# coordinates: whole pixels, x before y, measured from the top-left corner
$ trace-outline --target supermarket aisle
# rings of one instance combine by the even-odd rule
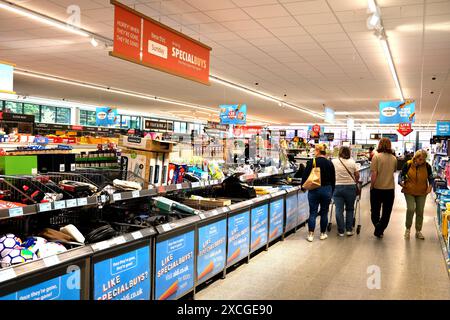
[[[267,252],[263,252],[253,258],[249,264],[245,264],[227,275],[226,280],[218,280],[196,294],[196,299],[335,299],[450,299],[450,283],[445,266],[434,221],[435,208],[429,196],[423,230],[426,240],[421,242],[413,237],[408,241],[403,240],[406,201],[398,188],[396,200],[389,227],[385,232],[385,239],[379,240],[373,236],[373,227],[370,221],[369,198],[369,187],[363,189],[362,212],[362,230],[359,236],[341,238],[337,236],[335,222],[327,240],[319,241],[317,235],[313,243],[309,243],[305,240],[306,232],[305,227],[273,246]],[[381,273],[381,289],[368,289],[367,282],[369,275],[366,270],[372,265],[379,266]]]

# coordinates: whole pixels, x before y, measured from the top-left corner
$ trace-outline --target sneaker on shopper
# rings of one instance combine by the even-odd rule
[[[410,229],[406,229],[405,232],[404,237],[405,239],[409,239],[410,237]]]
[[[346,234],[348,236],[353,236],[354,235],[354,231],[347,231]]]
[[[314,233],[310,232],[307,237],[307,241],[312,242],[314,238]]]
[[[343,233],[338,233],[339,238],[340,237],[344,237],[346,235]]]
[[[425,238],[421,232],[419,231],[416,232],[416,237],[417,239],[424,240]]]
[[[320,238],[320,240],[324,240],[328,238],[327,234],[325,233],[321,233]]]

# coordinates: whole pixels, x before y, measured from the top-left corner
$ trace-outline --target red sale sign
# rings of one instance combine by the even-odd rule
[[[116,1],[112,0],[111,2],[115,7],[114,38],[114,48],[110,55],[146,66],[204,84],[209,84],[210,48],[204,44],[154,20]]]
[[[400,123],[398,128],[397,130],[401,135],[406,136],[410,134],[413,130],[411,127],[411,123]]]

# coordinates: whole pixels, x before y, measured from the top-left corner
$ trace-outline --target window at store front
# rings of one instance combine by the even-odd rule
[[[96,112],[94,111],[84,110],[80,110],[80,125],[87,126],[96,126]]]

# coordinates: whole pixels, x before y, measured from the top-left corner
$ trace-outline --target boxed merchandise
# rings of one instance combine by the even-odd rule
[[[123,170],[133,172],[133,174],[143,179],[144,181],[144,187],[148,187],[148,185],[161,185],[166,183],[169,161],[167,153],[159,152],[152,152],[140,150],[128,149],[122,149],[121,156],[122,157],[121,161]]]
[[[33,155],[21,156],[14,155],[16,156],[0,156],[0,173],[4,175],[28,175],[37,174],[38,171],[37,156]]]
[[[134,149],[144,150],[148,151],[157,152],[164,152],[168,153],[172,152],[174,143],[173,142],[161,141],[153,140],[149,138],[145,138],[128,136],[121,136],[119,140],[119,146]]]

